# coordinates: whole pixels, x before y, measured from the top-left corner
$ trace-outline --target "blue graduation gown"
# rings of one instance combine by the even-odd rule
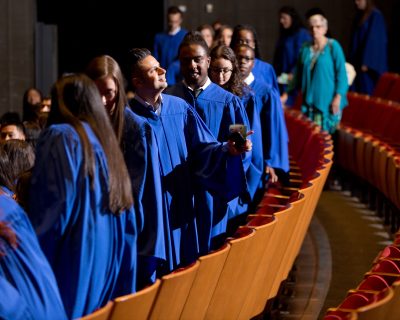
[[[41,249],[35,233],[29,220],[23,209],[8,195],[0,195],[0,222],[6,222],[17,237],[17,248],[12,248],[4,239],[0,239],[0,246],[5,252],[5,256],[0,258],[0,288],[2,298],[0,304],[0,319],[67,319],[55,278],[52,270],[46,258]]]
[[[256,97],[254,92],[250,89],[245,95],[240,98],[245,108],[250,125],[250,129],[255,132],[250,136],[252,142],[251,161],[246,171],[246,178],[248,187],[248,191],[250,199],[244,199],[238,198],[237,205],[233,214],[231,213],[229,217],[230,218],[246,213],[249,207],[249,203],[253,200],[256,192],[262,183],[264,172],[263,150],[262,135],[262,128],[260,120],[260,113],[261,109],[260,100]]]
[[[279,89],[275,71],[272,65],[264,61],[257,58],[255,58],[254,65],[252,72],[255,78],[261,79],[265,82],[273,87],[279,91]]]
[[[155,139],[152,127],[146,119],[133,112],[129,106],[125,110],[125,118],[123,140],[122,148],[127,168],[130,176],[135,203],[135,208],[138,230],[137,247],[138,261],[137,284],[139,289],[155,281],[156,269],[167,260],[167,255],[165,243],[164,225],[164,216],[162,202],[162,191],[157,149],[151,146]]]
[[[34,320],[33,316],[30,312],[26,303],[22,296],[19,293],[4,277],[0,275],[0,291],[3,297],[8,297],[0,299],[0,319],[7,320]]]
[[[181,81],[182,81],[183,77],[180,71],[180,61],[178,60],[176,60],[171,63],[166,72],[166,79],[169,87],[170,86],[171,86]]]
[[[109,181],[106,157],[98,140],[88,124],[83,123],[85,131],[92,146],[95,163],[93,182],[83,170],[83,158],[81,142],[77,133],[73,127],[67,124],[52,125],[41,134],[37,145],[36,160],[33,172],[29,197],[29,214],[43,250],[53,268],[68,317],[74,318],[91,313],[115,297],[135,291],[136,265],[136,220],[133,208],[116,216],[108,210],[108,185]]]
[[[174,35],[170,35],[166,32],[161,32],[156,34],[154,40],[153,56],[159,61],[161,67],[167,70],[169,66],[176,58],[177,60],[179,46],[187,32],[183,27],[179,32]]]
[[[289,162],[288,143],[289,139],[283,110],[278,91],[274,88],[259,79],[255,78],[253,82],[249,85],[255,93],[258,103],[260,107],[259,112],[261,126],[264,167],[267,166],[282,170],[285,172],[289,172]]]
[[[226,203],[236,197],[246,189],[245,178],[241,156],[232,156],[228,154],[222,144],[218,142],[198,115],[184,100],[162,93],[162,103],[161,114],[158,115],[151,110],[134,99],[130,101],[131,110],[150,124],[153,134],[149,136],[149,147],[158,155],[148,159],[152,164],[153,168],[158,168],[160,177],[154,176],[161,182],[153,183],[159,185],[160,189],[154,191],[160,194],[152,195],[144,194],[144,211],[149,210],[161,209],[162,213],[157,218],[157,222],[147,221],[164,237],[166,266],[165,272],[171,271],[180,265],[185,265],[197,259],[200,253],[199,242],[204,237],[209,238],[210,230],[205,229],[199,221],[210,219],[208,211],[201,212],[201,216],[196,216],[195,210],[194,197],[195,190],[201,187],[223,198]],[[154,198],[158,199],[155,204]]]
[[[229,131],[230,124],[243,124],[250,128],[250,126],[246,112],[239,98],[216,84],[211,82],[209,86],[195,99],[191,92],[182,81],[174,86],[167,89],[167,93],[183,98],[194,108],[213,134],[221,142],[228,141]],[[217,195],[213,195],[202,188],[199,188],[196,194],[196,209],[199,217],[207,219],[212,216],[211,220],[206,220],[199,222],[204,231],[200,233],[201,241],[201,251],[203,255],[213,248],[212,238],[221,237],[226,233],[228,217],[233,215],[236,210],[238,198],[228,203]],[[244,167],[246,173],[251,162],[251,151],[245,154]],[[207,235],[206,229],[211,229],[210,237],[203,238],[202,235]],[[216,247],[220,244],[220,239],[217,239]],[[208,214],[203,215],[204,211]]]
[[[304,42],[313,40],[310,34],[305,28],[300,28],[297,32],[290,34],[284,34],[280,36],[276,44],[274,55],[273,65],[276,73],[278,76],[282,73],[293,73],[297,60],[300,50]]]
[[[294,33],[288,34],[282,34],[279,38],[276,44],[274,55],[273,64],[275,71],[278,76],[284,73],[289,73],[293,74],[296,64],[300,50],[304,42],[311,41],[312,39],[311,34],[305,28],[301,28]],[[297,91],[291,93],[287,102],[285,103],[288,105],[293,105],[296,99]],[[284,93],[286,89],[287,85],[279,84],[280,94]]]
[[[349,58],[349,62],[353,64],[357,73],[356,77],[350,90],[371,95],[376,84],[381,74],[388,70],[388,46],[388,38],[386,26],[384,18],[382,14],[378,9],[374,8],[368,18],[359,26],[358,23],[361,15],[356,16],[354,24],[355,24],[355,28],[353,32]],[[366,65],[370,69],[366,72],[361,71],[361,65]]]

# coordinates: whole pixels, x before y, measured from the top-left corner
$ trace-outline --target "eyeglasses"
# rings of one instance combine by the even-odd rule
[[[211,67],[210,69],[212,73],[216,74],[220,74],[222,73],[223,75],[227,75],[229,73],[233,71],[233,69],[225,68],[215,68]]]

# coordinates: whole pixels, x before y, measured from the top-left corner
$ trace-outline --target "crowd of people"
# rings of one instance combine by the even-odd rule
[[[167,13],[168,30],[156,35],[153,49],[133,48],[128,52],[129,67],[127,80],[118,62],[108,54],[94,57],[80,73],[62,75],[55,83],[46,97],[36,88],[28,88],[23,97],[23,115],[7,111],[0,120],[0,289],[9,299],[0,301],[0,319],[73,319],[92,313],[114,298],[140,290],[177,268],[191,264],[200,256],[219,248],[257,206],[269,183],[287,183],[289,168],[288,135],[283,111],[298,92],[303,96],[301,111],[324,130],[334,134],[347,103],[346,94],[349,89],[342,46],[328,35],[328,18],[322,10],[314,8],[307,12],[305,25],[294,8],[285,6],[279,11],[280,35],[272,63],[262,60],[255,28],[251,25],[205,24],[193,31],[182,28],[183,14],[178,7],[170,7]],[[355,0],[358,9],[349,61],[355,66],[358,75],[350,89],[369,93],[378,77],[387,67],[384,50],[372,50],[385,45],[386,38],[380,35],[385,28],[381,13],[367,0]],[[128,98],[126,82],[132,89],[132,95]]]

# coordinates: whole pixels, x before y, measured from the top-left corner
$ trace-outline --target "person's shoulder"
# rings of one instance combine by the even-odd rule
[[[264,68],[266,69],[270,69],[274,67],[269,63],[268,62],[258,58],[256,58],[254,62],[258,64],[258,67]]]
[[[338,40],[337,40],[333,38],[329,38],[328,41],[329,45],[332,46],[333,49],[342,49],[342,47]]]
[[[125,126],[124,130],[129,132],[136,131],[141,131],[143,127],[145,127],[147,123],[147,121],[142,117],[141,117],[134,112],[132,110],[129,106],[126,106],[124,110],[124,126]]]
[[[46,139],[65,139],[70,140],[68,139],[74,140],[78,138],[78,135],[76,131],[72,125],[64,123],[59,123],[61,124],[53,124],[51,125],[47,128],[43,130],[42,137],[46,137]]]
[[[186,110],[190,107],[188,103],[182,98],[168,93],[162,93],[163,105],[165,104],[169,110],[171,110],[171,106],[176,110]]]
[[[3,210],[0,210],[0,219],[1,221],[5,221],[11,224],[12,225],[19,222],[19,221],[24,220],[26,215],[24,211],[15,200],[8,195],[4,194],[0,195],[0,206]]]

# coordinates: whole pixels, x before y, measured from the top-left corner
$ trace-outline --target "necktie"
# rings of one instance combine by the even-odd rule
[[[193,93],[194,91],[194,97],[197,98],[202,91],[204,89],[201,88],[197,88],[199,89],[194,89]]]

